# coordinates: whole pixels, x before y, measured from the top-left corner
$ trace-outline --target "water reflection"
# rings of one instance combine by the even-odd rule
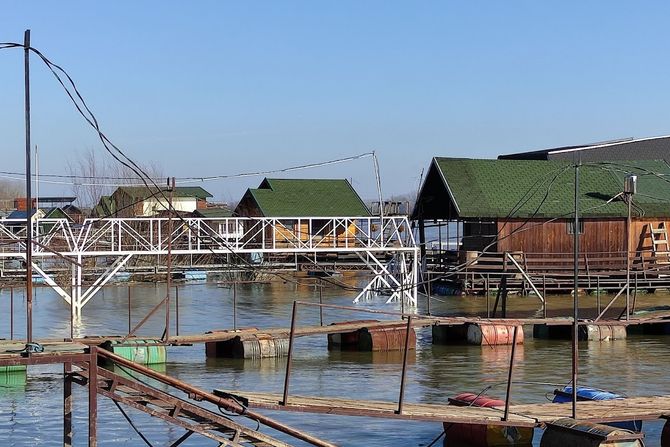
[[[326,335],[297,339],[289,394],[344,397],[397,402],[402,368],[402,351],[367,353],[328,351]],[[410,351],[405,402],[446,404],[448,397],[466,391],[477,393],[489,386],[487,394],[504,398],[511,346],[432,346],[430,329],[417,331],[417,350]],[[666,336],[645,334],[608,342],[579,343],[580,372],[579,383],[630,395],[670,394],[670,385],[664,373],[670,349]],[[52,445],[62,432],[62,365],[30,368],[24,385],[0,388],[0,437],[7,446]],[[173,347],[168,350],[168,363],[160,370],[206,390],[217,388],[282,393],[286,367],[286,358],[251,360],[206,358],[202,344],[191,347]],[[440,423],[418,423],[393,420],[269,412],[273,417],[343,446],[409,446],[429,443],[442,432]],[[545,394],[569,382],[571,375],[570,341],[529,339],[517,346],[512,403],[545,402]],[[237,285],[237,327],[289,327],[293,299],[318,302],[318,288],[308,285],[274,283],[266,285]],[[233,324],[233,290],[206,283],[179,286],[180,333],[201,333],[206,330],[231,328]],[[84,308],[83,322],[77,329],[83,335],[118,334],[128,330],[128,285],[106,288]],[[49,289],[40,289],[35,304],[34,330],[37,337],[62,338],[69,336],[69,306]],[[118,444],[141,445],[141,441],[107,399],[100,399],[100,446]],[[166,295],[164,285],[142,284],[131,286],[131,320],[134,325]],[[433,314],[486,314],[485,297],[439,297],[430,305]],[[154,445],[168,445],[181,436],[180,430],[132,411],[131,415]],[[75,385],[75,445],[86,445],[86,389]],[[328,286],[321,291],[324,303],[350,306],[355,293]],[[537,309],[537,300],[532,297],[511,297],[508,306],[510,314],[533,314]],[[162,333],[166,314],[160,309],[140,331],[139,336],[156,336]],[[370,319],[370,315],[358,312],[325,309],[325,323],[355,319]],[[15,334],[21,335],[25,329],[24,304],[19,291],[15,290]],[[570,313],[571,298],[549,296],[549,314]],[[318,324],[319,313],[317,308],[300,308],[298,325]],[[638,296],[638,308],[667,303],[668,294]],[[382,297],[359,304],[360,309],[401,310],[398,304],[385,305]],[[646,424],[647,445],[657,445],[662,424]],[[580,298],[585,315],[596,307],[595,296]],[[7,313],[0,315],[0,333],[9,335],[9,319]],[[0,308],[9,310],[8,291],[0,291]],[[183,446],[210,445],[194,435]],[[425,300],[420,299],[419,312],[426,313]],[[176,328],[173,313],[172,334]],[[375,314],[374,319],[387,318]]]

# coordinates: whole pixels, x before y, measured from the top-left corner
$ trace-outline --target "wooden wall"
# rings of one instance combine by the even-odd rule
[[[568,226],[569,218],[547,223],[543,220],[533,220],[524,225],[524,220],[512,220],[505,222],[498,222],[497,226],[500,234],[497,251],[522,251],[528,253],[571,253],[573,249],[573,235],[568,233]],[[580,235],[580,252],[590,253],[605,252],[618,252],[623,253],[625,249],[626,227],[626,219],[584,219],[584,233]],[[513,235],[512,233],[521,227],[525,227]]]

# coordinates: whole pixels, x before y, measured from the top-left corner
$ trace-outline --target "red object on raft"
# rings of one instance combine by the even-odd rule
[[[452,423],[445,423],[443,424],[446,435],[445,445],[460,444],[477,447],[530,446],[533,438],[533,428],[493,425],[487,425]],[[452,398],[448,398],[450,405],[465,407],[466,406],[489,408],[498,407],[504,407],[505,401],[484,395],[471,393],[462,393]]]
[[[460,406],[465,406],[484,407],[489,408],[499,406],[504,406],[505,402],[502,400],[493,398],[485,395],[470,393],[462,393],[452,398],[448,399],[451,405]]]

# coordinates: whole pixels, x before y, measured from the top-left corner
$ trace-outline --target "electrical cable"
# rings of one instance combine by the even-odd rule
[[[136,426],[127,414],[116,400],[112,399],[112,401],[132,428],[149,447],[153,447],[153,446],[149,440],[141,432]]]

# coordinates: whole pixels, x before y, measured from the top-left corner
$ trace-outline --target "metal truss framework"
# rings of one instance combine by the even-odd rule
[[[87,219],[80,225],[65,219],[36,219],[33,223],[33,234],[38,234],[33,249],[33,268],[72,308],[75,315],[80,316],[84,305],[123,268],[133,256],[166,256],[170,245],[172,255],[232,255],[231,264],[250,266],[265,255],[303,255],[316,259],[317,255],[338,254],[356,254],[375,276],[354,300],[368,297],[381,289],[390,295],[389,302],[403,299],[410,305],[417,305],[418,250],[406,216],[388,217],[329,217],[233,218],[197,218],[173,219],[173,231],[168,231],[168,218],[123,218]],[[24,220],[0,219],[0,259],[25,259],[26,224]],[[86,262],[102,258],[111,260],[105,271],[96,275],[94,282],[84,288],[83,278]],[[69,290],[57,283],[53,266],[65,258],[71,260]]]

